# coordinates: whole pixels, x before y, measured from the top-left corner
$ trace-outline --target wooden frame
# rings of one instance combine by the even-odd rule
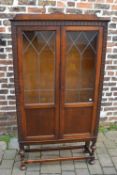
[[[23,65],[22,60],[23,59],[19,59],[23,57],[21,52],[20,52],[22,49],[22,43],[21,45],[23,39],[22,38],[22,31],[26,31],[26,30],[30,31],[41,30],[49,31],[50,30],[55,31],[57,32],[56,43],[58,50],[60,46],[60,32],[56,26],[52,27],[52,26],[45,27],[41,26],[36,26],[29,28],[29,26],[22,26],[24,27],[19,27],[17,31],[18,33],[18,51],[17,51],[19,56],[18,63],[20,69],[18,75],[19,73],[19,83],[20,95],[19,97],[21,101],[22,107],[23,105],[22,111],[22,124],[21,124],[25,129],[25,131],[23,131],[24,136],[23,134],[24,139],[29,140],[33,138],[29,137],[26,138],[26,120],[25,111],[23,109],[28,109],[35,108],[33,109],[40,108],[50,108],[48,109],[56,108],[56,119],[55,123],[56,131],[56,135],[58,135],[58,121],[59,111],[59,107],[57,103],[57,102],[59,99],[59,93],[58,91],[59,87],[59,83],[58,78],[59,80],[59,75],[57,71],[56,72],[55,74],[56,78],[56,88],[55,86],[56,92],[56,105],[54,104],[49,104],[51,105],[45,104],[42,105],[38,104],[24,104],[24,100],[23,89],[24,89],[23,84],[23,77],[22,72],[23,72],[21,64],[22,65]],[[59,57],[59,53],[57,50],[56,57],[57,57],[56,62],[56,70],[59,70],[59,67],[58,67],[60,60],[59,61],[60,55]],[[40,139],[46,139],[44,138],[48,137],[48,139],[54,139],[54,136],[45,136],[42,138]],[[35,138],[33,137],[34,141],[35,140],[39,139],[36,136]]]
[[[61,74],[62,80],[62,88],[61,101],[60,105],[61,103],[61,108],[65,106],[66,108],[71,106],[71,107],[75,108],[79,107],[83,106],[82,107],[86,106],[91,107],[89,106],[93,107],[93,118],[91,132],[93,136],[93,132],[95,128],[94,123],[94,122],[96,118],[96,114],[95,114],[97,106],[98,98],[98,92],[99,94],[98,90],[100,74],[101,62],[102,45],[102,41],[103,35],[102,37],[103,32],[103,28],[102,27],[88,26],[87,27],[81,26],[67,26],[62,28],[62,35],[64,36],[62,42],[63,44],[61,45],[62,51],[62,71],[61,69],[62,75]],[[67,103],[69,104],[64,104],[64,89],[63,87],[65,86],[64,83],[65,82],[64,77],[65,62],[64,58],[65,58],[65,41],[66,35],[65,37],[66,31],[97,31],[99,32],[98,43],[97,54],[97,58],[98,62],[95,64],[97,64],[96,67],[96,75],[95,88],[94,99],[94,103],[92,102],[86,102],[75,104],[77,103],[73,104],[73,103],[71,104]],[[63,120],[61,120],[61,124],[62,128],[61,127],[61,132],[62,134],[63,126]],[[64,114],[62,114],[61,116],[62,118]],[[64,111],[62,110],[61,110],[62,112]]]
[[[16,101],[17,110],[18,130],[19,143],[20,147],[21,163],[21,168],[23,169],[25,168],[25,164],[30,163],[39,163],[47,161],[68,160],[77,160],[88,159],[92,165],[94,162],[94,155],[96,139],[97,139],[99,121],[100,107],[102,90],[104,73],[105,54],[106,50],[107,28],[107,22],[110,21],[106,18],[99,18],[95,16],[91,15],[68,15],[62,14],[36,15],[30,14],[32,15],[18,14],[15,18],[11,20],[12,26],[13,51],[13,58],[15,83]],[[22,55],[21,51],[22,49],[22,31],[27,30],[31,31],[36,30],[54,30],[57,32],[56,39],[56,43],[57,47],[56,52],[56,84],[56,100],[55,105],[51,104],[48,106],[47,104],[43,105],[36,104],[26,104],[24,105],[22,73],[22,59],[21,61]],[[98,40],[98,50],[97,55],[98,61],[96,65],[96,74],[94,102],[85,102],[77,104],[70,104],[68,103],[64,104],[64,71],[65,45],[65,32],[68,31],[93,31],[91,30],[98,31],[99,35]],[[84,148],[85,152],[89,152],[89,156],[77,157],[66,157],[53,159],[39,160],[28,160],[24,161],[24,153],[32,151],[42,151],[39,149],[33,149],[23,148],[26,146],[37,144],[59,143],[70,142],[77,142],[75,141],[81,142],[79,141],[83,141],[86,143],[82,146],[72,147],[64,147],[59,149],[77,149]],[[42,109],[47,108],[56,108],[56,126],[55,137],[47,136],[40,137],[36,136],[30,137],[32,136],[27,136],[25,110],[28,109]],[[62,118],[64,111],[63,107],[66,108],[80,108],[85,107],[93,108],[93,113],[91,129],[91,133],[86,132],[78,134],[67,135],[63,137],[63,122]],[[50,148],[52,149],[46,148],[45,150],[55,150],[55,148]],[[58,124],[60,119],[60,124]],[[60,101],[60,104],[57,102]],[[60,91],[57,89],[61,89]]]

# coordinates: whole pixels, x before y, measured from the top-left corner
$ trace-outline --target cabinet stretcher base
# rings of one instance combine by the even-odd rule
[[[21,159],[21,167],[20,165],[21,170],[25,170],[26,168],[26,164],[39,163],[49,162],[58,161],[74,160],[89,160],[87,161],[91,164],[94,164],[95,163],[95,159],[94,152],[96,148],[95,145],[95,141],[92,141],[91,145],[89,140],[88,142],[85,142],[85,145],[75,146],[68,146],[53,148],[39,148],[41,149],[36,148],[30,149],[29,147],[31,146],[28,146],[28,148],[20,150],[19,155],[20,153]],[[41,159],[41,158],[37,160],[38,159],[34,160],[35,159],[29,159],[25,160],[25,153],[28,152],[32,152],[47,151],[54,150],[52,151],[57,150],[68,150],[70,149],[83,149],[84,151],[84,153],[89,153],[89,155],[79,156],[63,157],[53,158],[45,159]]]

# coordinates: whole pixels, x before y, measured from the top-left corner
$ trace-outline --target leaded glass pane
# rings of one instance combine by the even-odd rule
[[[66,103],[83,102],[93,101],[94,88],[95,76],[96,57],[97,47],[97,41],[98,33],[95,31],[78,32],[74,31],[74,32],[69,31],[68,33],[67,31],[67,36],[66,40],[67,44],[66,54],[65,73],[65,101]]]
[[[56,46],[55,35],[55,31],[26,31],[24,32],[23,33],[23,71],[24,91],[24,99],[25,103],[53,103],[54,101],[55,87],[54,81],[55,83],[55,50]]]

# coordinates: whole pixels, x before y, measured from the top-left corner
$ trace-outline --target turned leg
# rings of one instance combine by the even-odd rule
[[[21,170],[25,170],[26,168],[26,166],[24,162],[25,153],[24,152],[24,146],[22,145],[20,145],[20,149],[19,154],[20,154],[21,162],[20,168]]]
[[[96,140],[95,140],[93,141],[92,142],[92,143],[90,147],[90,155],[91,157],[89,161],[89,164],[93,165],[94,163],[95,165],[95,156],[94,155],[96,148],[95,143],[96,145]]]
[[[86,141],[88,142],[85,142],[84,151],[84,153],[89,153],[90,141]]]

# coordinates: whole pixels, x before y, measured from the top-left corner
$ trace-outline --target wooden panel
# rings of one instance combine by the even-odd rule
[[[54,135],[55,133],[55,115],[54,117],[55,110],[53,109],[26,109],[26,124],[27,132],[27,136],[39,136],[50,135]]]
[[[92,109],[91,107],[79,108],[72,108],[68,107],[70,108],[65,108],[64,113],[64,134],[70,134],[74,133],[74,134],[76,133],[77,134],[90,132],[91,131],[91,127],[92,113]]]
[[[47,20],[63,20],[66,21],[64,20],[68,21],[66,20],[70,21],[68,20],[75,21],[107,21],[107,23],[110,19],[106,17],[98,17],[95,15],[85,14],[81,15],[83,14],[59,14],[61,13],[57,14],[55,13],[53,14],[37,14],[39,15],[35,14],[18,14],[10,21],[20,20],[20,21],[22,20],[27,21],[25,20],[29,21],[29,20],[31,21],[40,20],[44,21],[43,20],[49,21]]]

